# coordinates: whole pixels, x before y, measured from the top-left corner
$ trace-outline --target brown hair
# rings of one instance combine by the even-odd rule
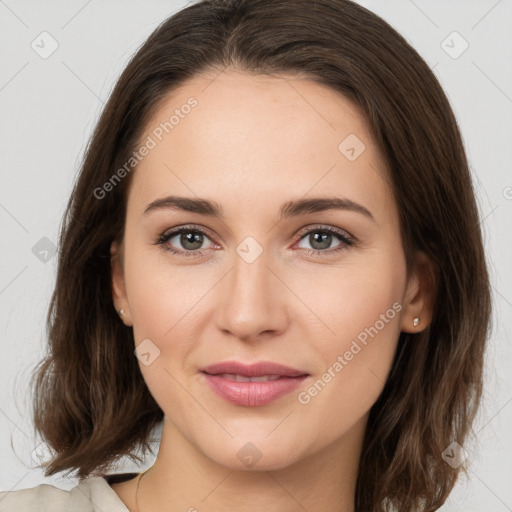
[[[474,192],[458,124],[443,90],[427,64],[396,30],[375,14],[349,0],[228,0],[197,2],[162,22],[135,54],[120,77],[106,105],[89,144],[61,226],[57,279],[48,314],[49,353],[33,374],[34,426],[56,454],[45,470],[46,475],[75,470],[80,479],[126,455],[139,462],[135,448],[150,449],[148,437],[153,427],[163,419],[163,413],[147,389],[134,354],[133,330],[120,322],[111,297],[110,242],[122,239],[130,174],[99,200],[95,192],[131,157],[150,117],[167,94],[201,72],[229,68],[260,74],[302,74],[343,94],[362,110],[371,127],[373,139],[385,156],[400,215],[403,242],[409,270],[416,250],[422,250],[435,263],[437,283],[433,321],[423,332],[407,336],[402,332],[391,371],[382,393],[371,409],[359,469],[356,496],[356,511],[411,510],[436,511],[447,498],[463,466],[453,469],[440,455],[453,440],[463,446],[481,399],[483,359],[491,308],[488,277]]]

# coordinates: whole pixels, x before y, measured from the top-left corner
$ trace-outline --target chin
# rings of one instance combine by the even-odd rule
[[[295,463],[305,455],[299,447],[300,441],[293,435],[285,436],[287,442],[277,436],[271,438],[274,434],[269,437],[265,438],[266,434],[262,436],[260,431],[258,435],[252,436],[248,435],[226,439],[222,442],[211,442],[206,446],[201,447],[205,456],[215,463],[235,471],[270,471],[283,469]],[[265,428],[266,433],[271,432]]]

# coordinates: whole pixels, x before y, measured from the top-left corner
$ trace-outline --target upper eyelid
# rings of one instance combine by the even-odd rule
[[[164,231],[159,237],[160,238],[166,237],[167,238],[171,238],[183,231],[189,231],[193,232],[195,231],[200,232],[208,236],[211,239],[216,237],[210,235],[211,231],[204,227],[193,225],[185,225],[183,226],[178,226]]]
[[[297,236],[300,237],[312,231],[323,231],[325,230],[331,232],[340,236],[344,236],[355,242],[355,237],[348,232],[344,229],[335,226],[325,225],[319,224],[321,225],[313,225],[303,228],[297,232]]]

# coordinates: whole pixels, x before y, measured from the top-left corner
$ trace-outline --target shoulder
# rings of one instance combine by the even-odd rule
[[[40,512],[93,512],[129,512],[104,477],[94,476],[83,481],[69,491],[61,489],[49,484],[42,484],[33,488],[4,492],[0,492],[0,512],[17,512],[21,511]]]

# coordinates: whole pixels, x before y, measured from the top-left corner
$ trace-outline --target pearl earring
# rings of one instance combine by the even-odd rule
[[[124,314],[124,309],[120,309],[119,312],[119,313],[122,317]]]
[[[416,327],[418,326],[420,322],[420,318],[419,317],[415,317],[413,320],[413,326]]]

